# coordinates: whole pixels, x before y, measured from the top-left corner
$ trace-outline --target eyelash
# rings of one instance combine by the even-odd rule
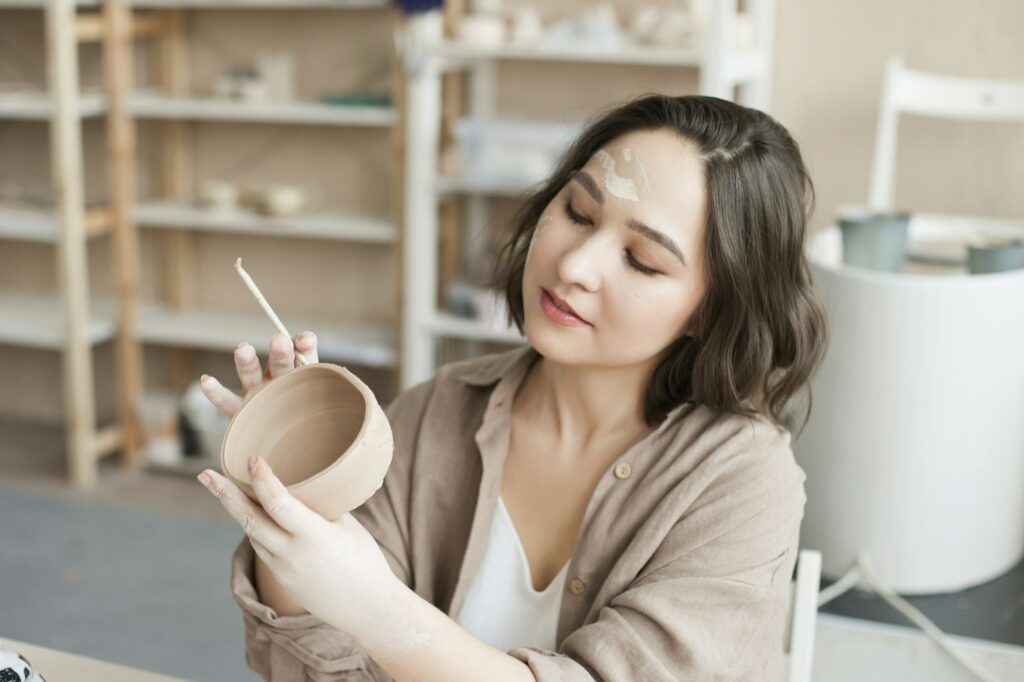
[[[631,267],[645,276],[656,276],[659,272],[642,264],[636,260],[632,253],[627,250],[627,259]],[[574,223],[580,225],[590,224],[590,221],[577,214],[572,208],[569,201],[565,201],[564,206],[565,215]]]

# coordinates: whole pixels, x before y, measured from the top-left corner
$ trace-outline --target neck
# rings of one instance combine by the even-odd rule
[[[646,364],[612,368],[561,364],[540,356],[527,374],[516,396],[517,410],[523,418],[553,434],[558,443],[581,448],[625,439],[634,440],[649,429],[644,418],[644,400],[653,367]]]

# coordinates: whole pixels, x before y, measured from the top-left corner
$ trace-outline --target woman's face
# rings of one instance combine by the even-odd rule
[[[703,164],[694,145],[669,129],[626,133],[595,153],[551,201],[538,221],[528,252],[523,281],[525,332],[531,344],[546,358],[568,364],[614,367],[642,364],[653,359],[685,333],[688,320],[700,304],[707,288],[704,261],[706,195]],[[567,304],[577,315],[560,312]]]

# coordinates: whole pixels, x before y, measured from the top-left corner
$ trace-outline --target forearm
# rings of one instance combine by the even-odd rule
[[[270,570],[258,555],[254,555],[254,563],[255,585],[260,601],[273,609],[280,616],[289,616],[304,615],[309,612],[296,602],[280,583],[276,579]]]
[[[373,659],[397,682],[478,682],[485,670],[487,680],[505,682],[536,682],[534,675],[525,663],[486,644],[469,633],[449,617],[396,579],[390,592],[392,598],[384,607],[376,611],[359,633],[352,633]]]

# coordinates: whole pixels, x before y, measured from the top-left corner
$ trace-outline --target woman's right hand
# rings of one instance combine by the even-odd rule
[[[200,384],[204,395],[226,416],[231,418],[249,398],[265,384],[301,365],[295,353],[296,349],[300,353],[312,364],[318,362],[318,357],[315,333],[308,331],[296,335],[294,342],[282,333],[278,333],[271,337],[269,344],[269,357],[266,371],[262,368],[254,347],[246,342],[240,343],[234,352],[235,367],[242,386],[241,396],[224,387],[216,378],[205,374],[201,377]]]

